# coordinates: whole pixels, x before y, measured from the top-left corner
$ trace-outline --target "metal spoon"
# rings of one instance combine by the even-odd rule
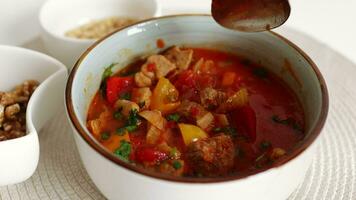
[[[275,28],[281,25],[289,18],[290,12],[290,5],[288,0],[212,0],[212,5],[211,9],[212,15],[216,22],[223,26],[227,28],[245,32],[256,32],[268,30]]]

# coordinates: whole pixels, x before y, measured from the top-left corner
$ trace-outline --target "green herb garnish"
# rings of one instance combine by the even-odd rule
[[[114,152],[114,154],[124,161],[128,162],[129,160],[129,156],[131,152],[131,144],[128,142],[124,140],[121,140],[119,148],[117,148]]]
[[[105,94],[106,86],[106,82],[107,78],[108,78],[113,74],[112,69],[116,64],[117,63],[112,63],[110,66],[106,67],[102,75],[102,78],[100,88],[101,94]]]
[[[222,132],[227,135],[236,136],[237,134],[237,130],[235,128],[228,126],[224,127],[217,127],[213,129],[213,132],[220,133],[218,132]]]
[[[131,100],[131,94],[129,92],[125,92],[127,93],[124,93],[120,95],[120,99],[125,100]]]
[[[116,129],[116,133],[117,135],[121,136],[125,135],[126,129],[126,127],[123,127]]]
[[[110,137],[110,133],[108,132],[105,132],[101,133],[101,139],[104,140],[108,140]]]
[[[261,67],[260,67],[253,69],[253,74],[260,78],[266,78],[268,74],[267,70]]]
[[[122,111],[116,111],[116,113],[115,111],[113,115],[114,119],[115,119],[119,120],[123,118],[123,116],[121,112]]]
[[[277,123],[289,126],[295,130],[298,131],[302,132],[303,130],[301,126],[296,122],[296,120],[290,117],[286,119],[282,119],[277,116],[278,115],[274,115],[273,114],[272,119],[275,123]]]
[[[131,126],[127,126],[125,127],[128,132],[135,132],[133,131],[137,130],[138,126],[136,125],[129,125]]]
[[[175,160],[175,162],[174,160],[172,164],[173,166],[176,170],[177,170],[181,168],[182,166],[182,165],[179,161]]]
[[[129,126],[138,125],[138,124],[140,120],[140,116],[139,118],[138,111],[135,109],[134,109],[130,111],[126,124],[126,126]]]
[[[170,157],[175,158],[176,158],[180,155],[178,155],[179,153],[178,149],[175,147],[173,147],[170,151]]]
[[[268,149],[272,146],[271,143],[272,142],[266,141],[265,140],[261,142],[259,146],[262,151],[263,149],[263,151]]]
[[[176,113],[172,114],[170,114],[165,118],[169,121],[171,121],[178,122],[180,119],[180,115]]]

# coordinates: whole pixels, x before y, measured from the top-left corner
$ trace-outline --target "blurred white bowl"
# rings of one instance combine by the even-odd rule
[[[48,0],[42,7],[40,11],[39,17],[41,28],[41,35],[46,48],[50,54],[64,63],[70,70],[77,59],[95,40],[87,39],[81,39],[69,38],[64,35],[67,31],[84,24],[94,19],[100,19],[113,16],[123,16],[141,19],[151,18],[160,15],[160,9],[156,0]]]
[[[26,115],[27,135],[14,139],[4,141],[0,141],[0,186],[17,183],[25,180],[33,174],[37,166],[39,158],[39,145],[37,133],[52,115],[56,112],[63,101],[64,85],[67,75],[67,69],[62,63],[46,55],[33,51],[16,47],[6,46],[0,45],[0,57],[1,61],[0,70],[0,91],[7,91],[11,90],[17,85],[26,80],[32,79],[41,82],[40,86],[34,92],[28,104]]]

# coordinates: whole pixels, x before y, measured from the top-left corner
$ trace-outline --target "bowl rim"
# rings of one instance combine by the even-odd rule
[[[316,64],[312,60],[305,52],[293,43],[284,37],[272,31],[267,31],[295,50],[306,60],[313,70],[318,79],[321,90],[322,102],[320,115],[317,122],[312,130],[310,135],[296,148],[292,150],[290,154],[273,165],[271,168],[263,169],[241,175],[232,175],[224,177],[220,177],[208,178],[204,177],[200,178],[186,177],[176,177],[149,171],[143,168],[137,167],[129,163],[123,161],[113,154],[106,150],[91,137],[88,136],[85,130],[81,125],[78,118],[76,117],[72,100],[72,91],[73,81],[80,65],[89,53],[99,44],[114,34],[118,32],[139,24],[151,21],[163,19],[169,19],[183,17],[212,17],[208,14],[180,14],[176,15],[172,15],[150,18],[117,30],[109,34],[92,44],[80,57],[74,66],[68,78],[65,93],[65,100],[68,116],[75,130],[76,130],[74,134],[79,134],[84,141],[95,151],[113,163],[130,171],[151,178],[173,182],[190,183],[215,183],[240,180],[241,179],[246,178],[252,175],[258,175],[263,172],[267,172],[273,169],[275,169],[287,163],[302,154],[316,139],[320,134],[326,121],[329,108],[329,100],[327,87],[324,79]]]
[[[83,44],[92,44],[96,42],[97,41],[101,41],[101,39],[88,39],[84,38],[82,39],[71,37],[65,36],[64,34],[60,34],[54,31],[53,31],[49,28],[48,27],[44,21],[45,19],[46,13],[49,8],[48,7],[52,4],[54,4],[54,2],[63,3],[64,1],[47,0],[41,7],[39,12],[38,15],[39,22],[41,27],[44,32],[59,40],[76,43]],[[158,17],[161,13],[161,6],[158,0],[150,0],[155,3],[154,4],[155,8],[153,13],[152,18]],[[128,27],[126,26],[111,32],[114,33],[122,29]],[[70,2],[72,1],[68,0],[66,1]],[[141,20],[135,23],[135,24],[141,21]],[[100,18],[97,19],[100,20]],[[79,24],[78,27],[80,26]]]

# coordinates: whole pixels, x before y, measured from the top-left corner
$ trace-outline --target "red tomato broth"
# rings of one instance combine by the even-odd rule
[[[212,60],[214,65],[205,69],[198,75],[191,75],[194,62],[190,64],[190,68],[179,74],[184,74],[183,78],[176,75],[172,76],[167,76],[171,82],[179,91],[179,98],[185,98],[194,101],[199,101],[198,96],[199,90],[204,87],[211,86],[230,95],[241,88],[246,88],[249,95],[249,105],[255,113],[256,117],[256,139],[249,142],[243,134],[237,132],[237,137],[233,139],[234,146],[239,153],[235,155],[234,162],[234,167],[230,170],[228,174],[238,174],[251,173],[251,171],[258,171],[262,168],[269,168],[273,164],[263,158],[263,155],[271,154],[272,148],[280,148],[284,150],[288,153],[294,146],[304,138],[303,128],[304,126],[304,113],[302,107],[293,91],[279,78],[275,75],[267,71],[264,77],[259,77],[253,71],[262,67],[233,54],[216,50],[199,48],[185,48],[193,50],[193,61],[198,61],[201,57],[205,60]],[[175,123],[168,122],[166,128],[170,130],[163,133],[160,137],[160,141],[164,140],[171,146],[175,146],[182,155],[180,159],[184,160],[183,173],[180,175],[187,176],[200,176],[200,174],[195,173],[187,159],[185,154],[187,148],[183,141],[180,131]],[[143,152],[135,152],[135,150],[145,148],[151,148],[156,149],[155,145],[146,144],[147,121],[141,119],[141,125],[136,131],[129,133],[132,149],[130,157],[131,162],[135,162],[137,155],[141,156]],[[99,91],[95,96],[89,108],[87,121],[95,119],[99,117],[101,112],[108,110],[113,117],[115,111],[100,93]],[[106,126],[108,131],[115,135],[115,130],[123,126],[123,122],[116,120],[112,117],[108,117]],[[232,85],[228,87],[221,85],[222,76],[227,72],[232,72],[236,74]],[[136,164],[149,170],[155,170],[154,165],[145,163],[136,163]],[[293,121],[300,129],[296,130],[290,124],[286,124],[284,120],[289,118],[294,120]],[[232,114],[227,114],[232,126],[236,127],[236,123]],[[194,123],[191,118],[182,117],[180,122],[189,123]],[[130,68],[139,69],[143,62],[134,62],[138,64],[129,65]],[[266,141],[271,144],[267,149],[261,150],[261,144]],[[210,138],[217,134],[211,130],[205,130]],[[277,123],[273,116],[277,116],[280,121]],[[99,136],[95,137],[103,143]],[[258,166],[258,162],[262,162],[262,166]],[[154,89],[155,84],[149,88]],[[262,161],[257,160],[262,156]],[[158,166],[161,163],[154,163]],[[131,71],[125,69],[122,71]]]

